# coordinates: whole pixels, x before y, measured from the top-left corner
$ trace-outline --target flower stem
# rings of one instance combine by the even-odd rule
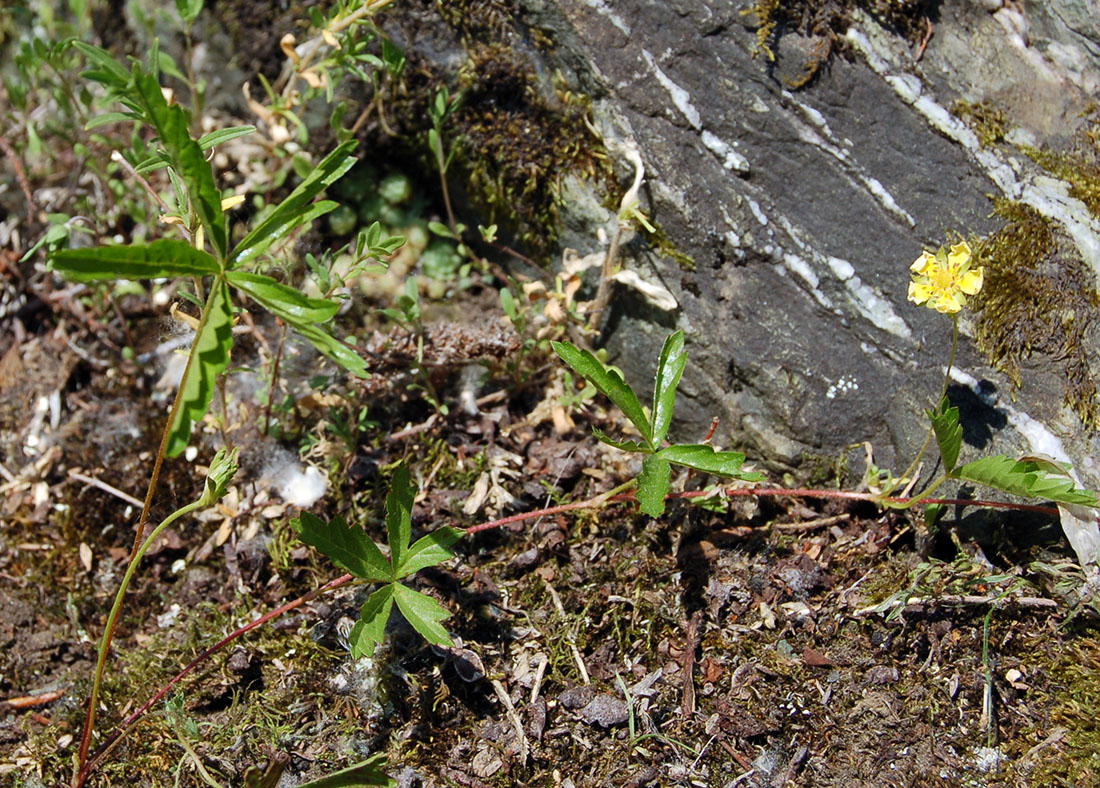
[[[946,395],[957,351],[959,334],[958,314],[953,316],[953,339],[943,384],[936,405],[943,401]],[[934,429],[930,426],[923,444],[915,458],[900,478],[899,482],[890,487],[883,496],[885,500],[896,488],[898,483],[904,483],[915,471],[931,443],[934,433]],[[934,487],[938,487],[947,478],[946,476],[935,483]],[[911,504],[902,508],[908,508]]]

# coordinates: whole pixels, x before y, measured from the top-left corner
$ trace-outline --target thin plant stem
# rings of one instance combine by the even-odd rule
[[[936,408],[943,401],[949,384],[951,371],[954,365],[958,345],[959,331],[958,314],[953,316],[953,336],[951,349],[943,383],[940,394],[935,403]],[[913,461],[900,478],[898,482],[903,482],[913,474],[930,445],[934,434],[934,429],[929,427],[924,443]],[[946,477],[935,484],[936,488],[945,481]],[[891,488],[890,493],[895,488],[896,484]]]
[[[187,379],[197,356],[197,342],[193,342],[191,349],[168,419],[163,431],[137,527],[126,574],[118,590],[118,604],[124,595],[142,552],[144,533],[165,456],[173,425],[182,405],[181,396],[182,386]],[[77,769],[73,782],[74,788],[79,788],[86,778],[86,767],[105,666],[115,628],[116,613],[109,619],[102,636],[77,759]],[[209,318],[217,288],[211,288],[196,330],[196,338],[200,336]]]

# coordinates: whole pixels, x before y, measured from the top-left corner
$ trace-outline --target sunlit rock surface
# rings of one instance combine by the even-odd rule
[[[626,264],[675,294],[680,308],[671,314],[653,309],[627,289],[618,288],[606,326],[612,357],[640,385],[648,380],[663,337],[676,325],[688,331],[691,362],[681,390],[679,440],[701,439],[712,416],[722,417],[720,436],[778,464],[801,468],[862,441],[871,441],[880,465],[905,465],[928,429],[921,413],[938,390],[950,344],[950,319],[905,302],[909,262],[956,236],[993,230],[990,194],[1022,200],[1063,225],[1089,265],[1100,270],[1099,227],[1079,202],[1022,154],[980,148],[976,134],[949,112],[953,102],[991,100],[1006,111],[1018,139],[1038,144],[1068,139],[1099,82],[1096,17],[1080,3],[1063,2],[1021,13],[1019,4],[949,2],[942,5],[924,55],[866,18],[856,18],[846,36],[855,57],[833,59],[808,88],[795,91],[784,80],[797,76],[815,43],[790,34],[779,39],[775,66],[754,55],[755,33],[740,4],[697,0],[526,0],[522,19],[556,42],[556,66],[591,96],[605,136],[637,145],[646,166],[645,207],[676,249],[694,259],[693,271],[637,240],[626,246]],[[1063,403],[1064,387],[1056,367],[1036,357],[1013,403],[1006,377],[991,369],[972,343],[973,323],[966,315],[952,396],[966,420],[966,441],[984,451],[1037,450],[1071,459],[1089,484],[1097,480],[1092,439]],[[566,239],[586,254],[599,246],[575,231]]]

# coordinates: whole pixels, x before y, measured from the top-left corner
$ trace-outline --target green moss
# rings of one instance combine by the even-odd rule
[[[1069,192],[1071,196],[1082,201],[1094,217],[1100,218],[1100,118],[1100,109],[1094,105],[1084,115],[1091,118],[1091,122],[1075,135],[1067,150],[1055,151],[1029,149],[1025,151],[1041,166],[1052,174],[1070,184]]]
[[[1030,785],[1067,786],[1097,785],[1100,780],[1100,725],[1095,712],[1100,704],[1100,645],[1093,632],[1083,632],[1074,637],[1068,634],[1057,648],[1053,647],[1045,632],[1028,641],[1028,673],[1043,682],[1032,694],[1044,706],[1050,703],[1049,719],[1037,720],[1026,736],[1021,736],[1019,758],[1025,755],[1036,765],[1028,775]],[[1040,747],[1053,734],[1055,742]],[[1063,735],[1058,737],[1059,727]]]
[[[472,198],[487,212],[489,221],[511,227],[521,242],[536,253],[545,253],[557,238],[560,226],[561,176],[570,172],[596,182],[611,184],[612,170],[602,142],[589,126],[590,102],[586,97],[571,93],[558,80],[549,96],[529,61],[507,43],[469,44],[469,60],[459,73],[459,86],[464,92],[464,101],[454,120],[462,143],[459,165],[465,170]]]
[[[967,122],[977,135],[981,146],[985,148],[1004,142],[1010,127],[1003,111],[988,101],[984,101],[974,104],[960,100],[954,103],[951,109],[952,113]]]
[[[985,268],[985,285],[974,303],[977,311],[978,345],[998,368],[1008,375],[1015,389],[1022,385],[1021,364],[1037,352],[1061,361],[1066,384],[1064,401],[1090,430],[1100,426],[1100,398],[1095,381],[1094,363],[1085,344],[1085,331],[1100,304],[1093,277],[1073,248],[1063,254],[1056,231],[1045,217],[1022,203],[997,198],[994,213],[1007,221],[1006,226],[981,242],[974,243],[976,261]]]

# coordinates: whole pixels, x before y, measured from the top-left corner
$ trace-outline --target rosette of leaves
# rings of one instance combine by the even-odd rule
[[[677,389],[687,362],[684,333],[678,329],[666,339],[661,351],[655,377],[652,411],[648,415],[632,388],[626,383],[618,370],[604,364],[589,351],[581,349],[568,342],[551,342],[552,347],[565,363],[618,406],[642,437],[642,441],[613,439],[593,426],[594,435],[602,442],[623,450],[647,454],[637,481],[637,500],[642,511],[656,518],[665,511],[665,500],[670,488],[671,468],[673,464],[724,477],[752,481],[763,480],[762,474],[740,471],[746,457],[742,452],[718,451],[708,444],[678,444],[664,445],[672,420]]]
[[[267,213],[240,242],[231,247],[225,212],[205,151],[217,143],[253,132],[250,126],[215,131],[197,140],[191,136],[191,114],[178,104],[170,104],[162,92],[157,70],[157,52],[152,52],[148,72],[135,62],[129,71],[102,49],[75,40],[72,45],[84,54],[92,67],[83,76],[106,87],[108,97],[118,101],[124,110],[97,117],[89,125],[129,121],[152,128],[159,146],[155,154],[136,168],[140,173],[167,167],[185,224],[192,228],[196,243],[166,238],[147,243],[53,250],[48,257],[48,269],[78,282],[188,277],[207,284],[195,336],[172,410],[164,444],[166,457],[178,456],[189,444],[192,424],[203,419],[213,395],[215,379],[228,365],[232,341],[232,290],[254,300],[312,343],[319,351],[356,376],[367,377],[366,363],[359,353],[321,327],[337,314],[341,304],[329,298],[308,298],[298,290],[263,274],[249,271],[273,245],[339,205],[335,201],[314,199],[349,170],[356,160],[351,154],[357,143],[349,140],[324,157],[283,201]],[[362,251],[378,258],[389,256],[405,242],[401,237],[382,238],[377,227],[363,234]]]
[[[381,641],[394,604],[415,630],[432,644],[454,646],[453,642],[441,622],[451,615],[438,601],[400,582],[423,569],[440,564],[454,556],[449,548],[466,533],[454,527],[440,528],[411,544],[411,512],[418,488],[410,481],[407,469],[402,465],[396,470],[386,501],[386,522],[389,551],[388,558],[380,546],[371,540],[361,527],[349,525],[343,517],[336,516],[327,523],[306,511],[292,521],[302,541],[328,556],[332,561],[355,577],[381,584],[362,606],[359,620],[353,626],[349,639],[353,657],[370,656]]]

